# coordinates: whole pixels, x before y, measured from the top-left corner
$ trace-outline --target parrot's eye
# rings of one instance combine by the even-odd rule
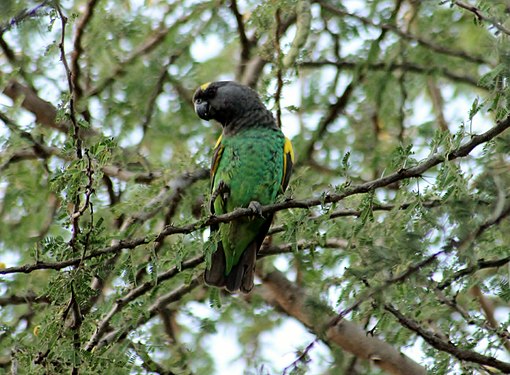
[[[202,99],[198,98],[196,100],[195,98],[195,103],[198,104],[202,103]]]

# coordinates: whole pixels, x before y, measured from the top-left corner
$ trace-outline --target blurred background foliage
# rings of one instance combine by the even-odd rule
[[[1,1],[0,12],[0,373],[55,373],[112,374],[137,373],[183,374],[238,373],[288,373],[375,374],[387,370],[348,348],[340,349],[315,328],[294,323],[299,315],[282,307],[263,275],[278,272],[316,302],[310,304],[315,320],[325,323],[337,312],[436,374],[485,373],[504,370],[509,358],[510,293],[509,288],[510,138],[506,132],[509,113],[510,2],[505,0],[455,1],[377,0],[171,1],[149,0]],[[201,122],[193,112],[192,94],[201,83],[228,79],[255,87],[294,144],[297,161],[286,197],[291,204],[277,214],[263,260],[258,263],[261,278],[250,296],[231,296],[202,284],[203,251],[208,249],[208,171],[212,148],[221,130],[218,124]],[[488,362],[464,358],[436,345],[398,318],[398,311],[441,340],[487,357]],[[503,127],[479,142],[480,146],[461,155],[455,150],[502,123]],[[309,209],[294,208],[291,202],[316,199]],[[410,168],[424,166],[434,155],[443,158],[412,175]],[[317,334],[322,341],[305,349]],[[382,178],[396,174],[388,183]]]

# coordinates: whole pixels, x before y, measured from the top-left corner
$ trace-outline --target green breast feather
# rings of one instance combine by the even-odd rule
[[[274,203],[280,190],[283,176],[284,138],[282,133],[273,129],[261,128],[251,128],[229,137],[224,137],[221,142],[223,149],[221,157],[215,173],[212,188],[213,193],[217,188],[221,180],[229,187],[228,197],[224,206],[221,199],[216,199],[213,205],[216,214],[222,214],[233,210],[239,207],[248,207],[251,201],[256,201],[263,205]],[[220,225],[220,237],[223,244],[226,261],[225,274],[229,274],[232,268],[239,260],[242,253],[246,248],[256,237],[265,220],[261,218],[244,218]]]

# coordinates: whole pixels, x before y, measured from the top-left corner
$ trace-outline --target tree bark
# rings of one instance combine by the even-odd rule
[[[273,271],[263,276],[264,285],[268,292],[263,294],[265,298],[275,304],[287,314],[298,320],[329,345],[336,345],[361,359],[370,361],[374,364],[390,374],[399,375],[423,375],[427,373],[425,368],[414,361],[389,344],[375,337],[369,335],[358,325],[344,318],[333,326],[329,326],[329,322],[337,315],[328,306],[312,297],[308,296],[303,289],[292,283],[279,271]]]

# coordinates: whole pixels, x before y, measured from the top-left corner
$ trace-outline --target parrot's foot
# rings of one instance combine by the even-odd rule
[[[248,206],[249,209],[256,215],[262,218],[264,218],[262,211],[262,205],[257,201],[251,201]]]
[[[222,200],[226,201],[230,193],[230,189],[228,185],[222,180],[221,180],[218,185],[217,189],[213,192],[211,196],[211,201],[213,205],[215,201],[218,196],[221,196]]]

